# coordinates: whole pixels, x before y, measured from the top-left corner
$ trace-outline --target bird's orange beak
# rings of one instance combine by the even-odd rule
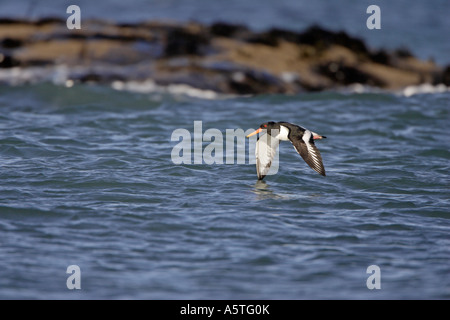
[[[251,135],[252,136],[262,131],[264,129],[260,128],[255,131],[246,136],[248,139]]]
[[[322,139],[326,138],[326,136],[314,135],[313,138],[314,140],[318,139]]]

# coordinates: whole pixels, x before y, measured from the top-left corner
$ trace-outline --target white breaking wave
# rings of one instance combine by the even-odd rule
[[[441,93],[450,91],[450,87],[447,86],[443,84],[434,85],[428,84],[420,84],[422,85],[410,86],[409,86],[402,90],[402,95],[408,97],[412,96],[416,94],[424,94],[437,93]]]
[[[148,79],[144,81],[112,81],[111,87],[116,90],[123,91],[128,91],[142,93],[151,93],[155,92],[160,93],[165,93],[177,95],[184,95],[197,98],[206,99],[216,99],[230,97],[230,95],[221,94],[211,90],[204,90],[200,89],[184,84],[171,84],[166,86],[162,86],[157,84],[152,79]]]
[[[16,86],[18,85],[33,84],[44,82],[50,82],[56,85],[61,85],[67,87],[72,87],[75,83],[80,75],[87,73],[91,69],[82,67],[69,67],[65,65],[59,65],[50,67],[29,67],[25,68],[17,67],[0,69],[0,83]],[[164,86],[157,84],[153,79],[149,79],[142,81],[131,80],[129,81],[122,81],[116,80],[109,83],[113,89],[121,91],[127,91],[141,93],[159,93],[177,95],[183,95],[196,98],[207,99],[217,99],[234,97],[237,95],[224,94],[210,90],[199,89],[186,84],[171,84]]]
[[[33,84],[44,82],[50,82],[56,85],[61,85],[67,87],[72,87],[80,76],[84,74],[89,74],[89,71],[105,71],[102,69],[94,70],[88,67],[71,67],[64,65],[58,65],[49,67],[26,67],[28,68],[17,67],[0,69],[0,84],[16,85]],[[110,83],[111,87],[116,90],[143,93],[159,93],[177,95],[183,95],[196,98],[205,99],[224,99],[240,96],[235,94],[227,94],[221,93],[211,90],[201,89],[185,84],[179,84],[159,85],[152,78],[147,80],[139,81],[134,80],[124,81],[115,80]],[[450,92],[450,87],[443,84],[431,85],[433,84],[421,84],[419,85],[409,86],[393,93],[407,97],[419,94],[430,94]],[[350,85],[337,89],[338,92],[349,93],[387,93],[392,91],[365,85],[355,83]]]

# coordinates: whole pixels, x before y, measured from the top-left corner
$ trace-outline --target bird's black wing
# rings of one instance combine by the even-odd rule
[[[325,170],[323,164],[321,155],[314,143],[311,132],[309,130],[305,130],[304,134],[302,136],[298,135],[293,135],[290,139],[293,145],[296,150],[304,160],[310,167],[321,175],[325,176]]]

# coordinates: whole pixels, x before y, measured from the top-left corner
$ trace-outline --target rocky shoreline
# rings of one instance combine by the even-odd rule
[[[7,19],[3,17],[0,21],[0,75],[0,83],[19,83],[53,79],[58,76],[64,81],[72,83],[92,82],[106,84],[134,81],[150,81],[158,86],[185,85],[197,89],[229,94],[293,93],[334,89],[356,84],[386,90],[401,90],[407,87],[425,84],[450,86],[450,66],[440,66],[431,61],[423,61],[416,58],[406,49],[390,51],[369,49],[364,42],[343,32],[333,32],[315,26],[301,32],[273,29],[263,32],[255,32],[244,26],[219,22],[211,25],[204,25],[196,23],[144,22],[133,24],[119,24],[98,20],[84,21],[80,30],[69,30],[66,26],[66,21],[58,18],[48,18],[35,21]]]

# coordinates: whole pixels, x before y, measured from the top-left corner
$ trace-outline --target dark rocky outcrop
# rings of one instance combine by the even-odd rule
[[[398,90],[411,85],[443,83],[449,85],[450,69],[439,66],[430,61],[422,61],[416,58],[406,49],[392,51],[371,49],[360,39],[351,36],[344,32],[334,32],[314,26],[302,32],[275,28],[262,32],[255,32],[244,26],[218,22],[208,26],[195,23],[178,24],[174,23],[150,22],[119,24],[96,20],[83,21],[81,30],[68,30],[65,21],[57,18],[48,18],[35,21],[16,20],[3,18],[0,22],[0,69],[40,67],[44,70],[54,67],[65,66],[66,77],[72,81],[108,83],[116,80],[125,81],[129,80],[140,81],[151,79],[158,85],[186,84],[195,88],[233,94],[290,93],[331,89],[356,83],[391,90]]]

